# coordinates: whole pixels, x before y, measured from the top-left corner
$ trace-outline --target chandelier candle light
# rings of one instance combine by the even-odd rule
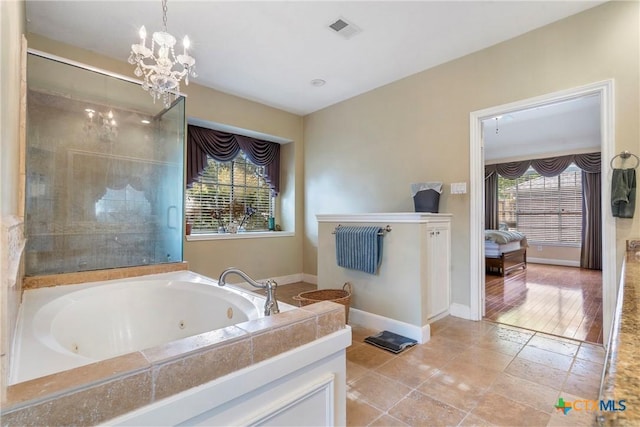
[[[106,113],[97,112],[90,108],[86,108],[87,118],[84,127],[84,131],[89,135],[94,134],[104,141],[112,142],[118,137],[118,127],[112,110],[110,110]],[[99,120],[94,121],[95,116],[99,116]]]
[[[150,47],[146,47],[146,30],[144,26],[139,29],[140,44],[132,44],[130,56],[128,62],[136,66],[135,75],[144,78],[142,88],[150,93],[154,100],[162,98],[167,109],[171,102],[170,93],[174,93],[174,100],[177,96],[176,92],[180,91],[180,80],[185,76],[185,84],[189,85],[189,76],[196,78],[195,67],[195,59],[187,54],[191,43],[187,35],[183,40],[183,53],[176,56],[174,52],[174,46],[176,42],[176,38],[167,32],[167,0],[163,0],[163,31],[153,33]],[[178,64],[177,70],[172,69]]]

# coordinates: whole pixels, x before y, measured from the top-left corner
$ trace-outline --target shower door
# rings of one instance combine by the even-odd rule
[[[26,215],[25,230],[27,239],[25,273],[29,276],[164,263],[182,261],[183,183],[185,106],[184,98],[180,97],[168,108],[156,102],[136,83],[37,54],[28,53],[27,71]]]

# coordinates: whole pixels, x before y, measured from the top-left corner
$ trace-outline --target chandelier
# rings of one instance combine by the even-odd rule
[[[113,113],[111,110],[106,113],[97,112],[91,108],[87,108],[85,111],[87,115],[84,126],[84,130],[88,135],[98,137],[100,140],[110,142],[114,141],[118,135],[118,126]]]
[[[155,104],[156,99],[162,99],[166,108],[170,106],[171,100],[170,93],[174,100],[177,96],[176,92],[180,91],[180,81],[184,76],[186,85],[189,85],[189,76],[196,78],[195,67],[195,59],[187,54],[190,43],[188,36],[183,38],[183,53],[176,56],[174,50],[176,38],[167,32],[167,0],[163,0],[163,30],[159,32],[154,32],[151,41],[151,47],[146,47],[146,30],[144,26],[139,29],[140,44],[132,44],[128,62],[136,67],[134,72],[136,76],[143,77],[142,89],[150,92]]]

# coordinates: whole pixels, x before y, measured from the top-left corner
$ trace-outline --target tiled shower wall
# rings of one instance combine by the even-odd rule
[[[27,276],[51,274],[163,263],[181,261],[181,253],[172,253],[165,243],[164,236],[168,220],[167,215],[167,175],[183,176],[173,157],[174,145],[165,142],[171,134],[170,121],[155,120],[124,110],[92,104],[58,95],[28,90],[29,125],[28,129],[26,202],[28,243],[25,258]],[[102,120],[98,115],[112,110],[117,124],[116,132],[105,134],[102,130]],[[171,212],[175,228],[181,226],[177,208]],[[89,120],[85,108],[96,110],[93,120]],[[140,124],[143,118],[152,121],[146,125]]]

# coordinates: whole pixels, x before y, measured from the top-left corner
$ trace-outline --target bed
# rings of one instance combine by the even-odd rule
[[[521,268],[526,270],[526,251],[528,246],[526,236],[522,233],[515,231],[493,230],[485,230],[485,262],[487,273],[496,273],[503,277],[513,271]]]

